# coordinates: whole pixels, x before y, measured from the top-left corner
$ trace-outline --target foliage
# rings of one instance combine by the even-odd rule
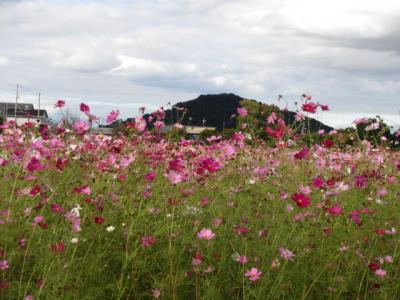
[[[205,141],[207,140],[207,138],[211,137],[215,135],[216,135],[216,131],[214,130],[208,129],[206,129],[202,131],[201,132],[199,135],[199,139]]]

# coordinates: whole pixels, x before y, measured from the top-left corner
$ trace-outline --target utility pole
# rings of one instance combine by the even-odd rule
[[[39,91],[38,98],[38,110],[37,117],[39,121],[40,118],[40,110],[41,98],[41,94]]]
[[[14,115],[15,119],[14,120],[15,122],[14,127],[16,127],[17,121],[17,108],[19,97],[19,85],[17,84],[16,96],[15,101],[15,106]]]

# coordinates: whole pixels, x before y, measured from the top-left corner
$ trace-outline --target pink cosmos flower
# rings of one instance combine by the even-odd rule
[[[32,172],[35,171],[39,171],[44,169],[45,168],[35,156],[34,158],[33,156],[27,165],[27,169]]]
[[[145,174],[145,180],[149,182],[151,182],[155,179],[157,175],[156,172],[152,171],[151,171]]]
[[[391,263],[393,263],[393,257],[391,256],[385,256],[384,258],[386,262]]]
[[[305,116],[304,115],[300,113],[296,113],[295,117],[295,121],[299,122],[305,120]]]
[[[31,224],[35,226],[36,225],[44,221],[44,217],[40,215],[38,216],[36,216],[32,222]]]
[[[174,128],[178,129],[182,129],[185,127],[183,125],[179,123],[175,123],[174,126]]]
[[[337,216],[341,214],[342,214],[343,210],[343,209],[340,205],[336,205],[334,206],[326,209],[326,210],[329,214],[333,216]]]
[[[143,118],[145,117],[137,117],[139,118],[135,118],[135,124],[134,122],[135,129],[139,131],[139,132],[143,132],[146,128],[147,127],[147,123],[145,119]]]
[[[275,112],[273,112],[268,116],[267,121],[267,123],[270,124],[274,124],[277,119],[277,116]]]
[[[211,231],[213,230],[209,229],[203,228],[197,235],[198,238],[204,240],[212,240],[215,236],[215,234]]]
[[[311,188],[308,186],[300,185],[299,189],[301,193],[302,193],[306,195],[312,194],[311,193]]]
[[[397,232],[396,228],[393,227],[389,230],[385,230],[384,233],[388,235],[395,235]]]
[[[166,124],[162,121],[158,121],[154,122],[154,128],[158,130],[162,129],[165,125]]]
[[[289,250],[283,247],[280,247],[279,249],[280,255],[282,258],[288,261],[292,261],[295,256],[296,255]]]
[[[262,274],[263,273],[257,270],[259,269],[252,267],[254,268],[252,268],[245,273],[245,275],[249,280],[254,282],[258,280]]]
[[[385,277],[386,273],[387,272],[383,269],[377,269],[376,271],[375,269],[375,273],[374,271],[375,275],[376,275],[380,277]]]
[[[152,291],[152,297],[157,298],[159,298],[161,296],[161,292],[158,288],[154,288]]]
[[[240,114],[238,115],[244,117],[248,115],[248,113],[246,109],[247,108],[242,107],[238,107],[237,109],[237,113]]]
[[[8,261],[6,260],[0,260],[0,270],[4,270],[3,271],[9,268]]]
[[[192,258],[192,264],[195,266],[197,266],[201,264],[203,260],[203,257],[201,253],[200,252],[196,252],[194,256]]]
[[[107,117],[106,121],[107,123],[111,123],[117,119],[120,113],[118,109],[117,111],[111,111]]]
[[[219,218],[215,218],[214,220],[213,218],[213,226],[217,228],[218,227],[223,223],[223,220]]]
[[[301,160],[305,158],[309,155],[309,149],[306,147],[305,146],[302,150],[294,154],[294,158],[297,159]]]
[[[367,179],[365,176],[357,176],[355,177],[356,181],[355,186],[360,189],[362,189],[366,188],[368,184]]]
[[[238,255],[235,260],[241,264],[245,264],[249,261],[248,260],[246,256]]]
[[[157,242],[157,239],[155,237],[151,236],[145,236],[141,238],[141,245],[143,248],[147,248],[152,246],[153,245]]]
[[[313,186],[316,188],[322,188],[324,185],[324,180],[322,178],[318,177],[314,177],[313,180]]]
[[[78,120],[73,123],[72,127],[76,132],[77,134],[82,135],[86,133],[89,129],[89,125],[86,121],[80,120]]]
[[[302,109],[303,111],[311,113],[315,113],[318,106],[314,103],[312,102],[307,103],[303,104]]]
[[[183,175],[180,173],[174,171],[170,171],[167,175],[167,178],[170,183],[175,185],[183,181]]]
[[[91,190],[90,186],[89,186],[85,185],[87,186],[78,187],[73,190],[75,191],[73,192],[78,193],[82,195],[89,195],[91,194]]]
[[[64,242],[60,241],[61,242],[58,242],[51,244],[51,250],[56,253],[61,253],[65,251],[65,246]]]

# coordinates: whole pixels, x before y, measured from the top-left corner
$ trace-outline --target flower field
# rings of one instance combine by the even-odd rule
[[[267,131],[275,143],[249,141],[250,136],[237,130],[228,140],[214,135],[203,143],[184,139],[174,141],[156,131],[163,126],[162,110],[152,115],[156,121],[154,130],[148,130],[145,118],[137,118],[127,135],[107,136],[89,133],[88,121],[78,121],[70,126],[62,122],[55,127],[26,125],[19,128],[4,123],[0,141],[0,299],[302,299],[400,299],[400,226],[400,152],[384,146],[374,146],[366,140],[356,140],[352,146],[339,146],[334,141],[338,133],[320,133],[325,139],[322,143],[308,144],[289,130],[281,119],[270,115]],[[107,120],[111,122],[118,117],[118,112],[112,112]],[[81,106],[81,110],[91,118],[89,106]],[[242,108],[238,112],[241,118],[249,117]],[[55,105],[61,109],[64,103],[59,102]]]

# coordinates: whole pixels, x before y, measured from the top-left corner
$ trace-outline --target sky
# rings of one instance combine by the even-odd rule
[[[127,1],[34,0],[26,1],[0,0],[0,101],[14,101],[16,85],[20,84],[20,102],[37,102],[39,90],[42,95],[42,105],[55,117],[53,105],[58,99],[65,99],[71,113],[79,113],[79,102],[87,103],[95,114],[103,118],[112,110],[119,109],[123,118],[137,116],[139,107],[144,106],[150,111],[171,103],[193,99],[202,94],[231,92],[243,97],[284,106],[283,102],[277,103],[278,95],[282,94],[289,103],[289,108],[304,94],[311,95],[313,100],[330,106],[331,111],[323,114],[323,122],[336,127],[350,126],[355,117],[382,115],[389,125],[400,127],[400,0],[340,0],[332,1],[310,0],[176,0]]]

